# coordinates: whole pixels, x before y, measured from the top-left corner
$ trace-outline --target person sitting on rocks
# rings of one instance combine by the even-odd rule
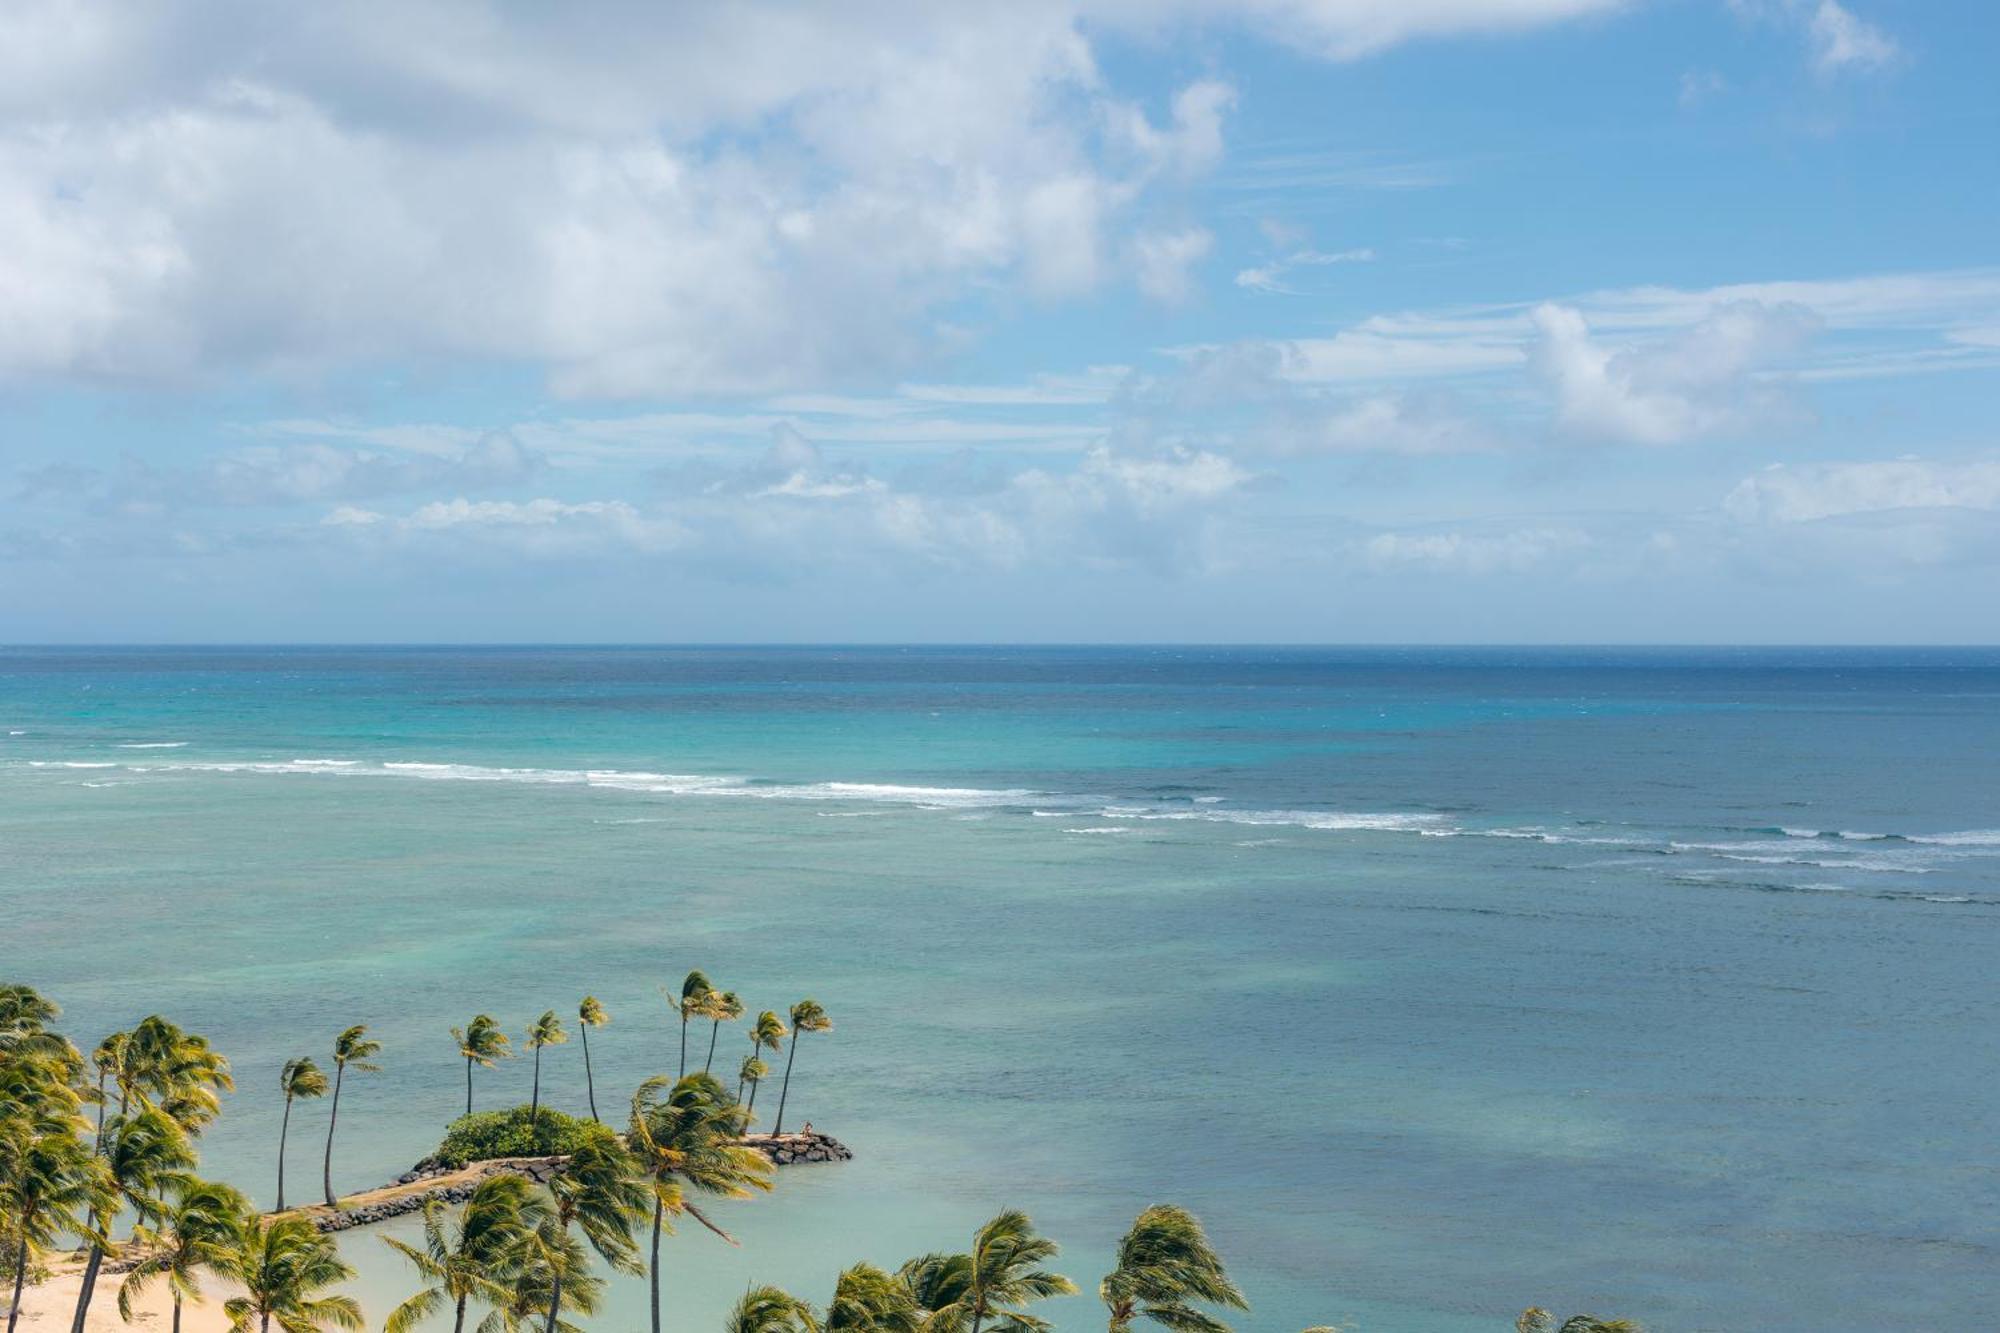
[[[810,1137],[813,1133],[812,1123],[808,1121],[804,1124],[799,1132],[802,1137]]]

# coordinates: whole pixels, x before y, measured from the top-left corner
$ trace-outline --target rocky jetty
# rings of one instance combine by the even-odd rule
[[[432,1198],[452,1205],[467,1200],[481,1181],[502,1172],[523,1176],[537,1184],[546,1184],[560,1169],[565,1157],[555,1156],[492,1159],[455,1169],[423,1162],[383,1187],[348,1197],[337,1210],[315,1205],[293,1210],[311,1219],[321,1232],[338,1232],[417,1212]],[[760,1151],[777,1166],[852,1160],[852,1151],[831,1136],[817,1131],[779,1135],[752,1135],[742,1139],[744,1145]]]
[[[468,1199],[480,1182],[496,1174],[515,1174],[544,1185],[557,1173],[564,1159],[559,1157],[493,1159],[455,1170],[434,1166],[421,1166],[403,1175],[387,1186],[350,1197],[342,1208],[329,1210],[322,1205],[300,1210],[323,1232],[338,1232],[419,1211],[432,1199],[455,1204]]]
[[[749,1135],[742,1140],[744,1145],[757,1149],[778,1165],[852,1160],[853,1152],[831,1136],[817,1131],[779,1135]]]

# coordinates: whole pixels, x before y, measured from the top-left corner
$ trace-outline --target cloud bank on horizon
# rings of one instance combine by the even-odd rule
[[[2000,634],[1987,587],[2000,560],[2000,444],[1989,407],[2000,378],[2000,256],[1992,252],[2000,105],[1977,55],[2000,39],[2000,15],[1978,5],[1903,10],[1857,0],[1053,0],[989,7],[892,3],[544,8],[455,0],[292,7],[24,0],[0,16],[0,639],[324,639],[1985,640]]]

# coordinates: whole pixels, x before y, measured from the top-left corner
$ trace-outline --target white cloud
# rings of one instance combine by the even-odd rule
[[[1740,521],[1788,524],[1891,511],[1937,509],[2000,510],[2000,458],[1943,461],[1913,458],[1814,464],[1776,464],[1739,482],[1723,501],[1724,511]]]
[[[1203,228],[1193,227],[1177,231],[1142,233],[1135,242],[1138,287],[1151,299],[1165,305],[1181,305],[1192,295],[1193,285],[1189,269],[1209,253],[1213,240],[1212,234]]]
[[[1331,265],[1374,261],[1376,252],[1368,248],[1355,248],[1336,252],[1326,252],[1309,249],[1296,250],[1265,264],[1239,270],[1234,279],[1236,285],[1245,289],[1267,293],[1295,295],[1300,294],[1281,281],[1290,270],[1304,266],[1321,267]]]
[[[1782,393],[1752,376],[1794,354],[1816,325],[1812,315],[1800,307],[1736,302],[1715,308],[1700,324],[1670,339],[1614,350],[1595,341],[1583,313],[1572,307],[1550,304],[1538,307],[1532,316],[1541,334],[1534,364],[1555,392],[1558,422],[1566,431],[1585,438],[1649,444],[1672,444],[1783,418],[1789,407]]]
[[[1897,44],[1877,27],[1861,19],[1835,0],[1819,0],[1807,23],[1808,42],[1815,68],[1826,75],[1849,70],[1877,69],[1893,64],[1900,54]]]

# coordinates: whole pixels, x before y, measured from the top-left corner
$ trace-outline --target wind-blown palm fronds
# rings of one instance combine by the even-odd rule
[[[480,1182],[454,1219],[439,1199],[425,1203],[422,1248],[386,1236],[383,1241],[414,1264],[426,1285],[390,1312],[383,1333],[407,1333],[448,1305],[453,1309],[453,1333],[463,1333],[468,1305],[475,1300],[500,1313],[514,1301],[513,1279],[527,1261],[526,1246],[530,1236],[549,1216],[547,1201],[519,1176],[497,1175]]]
[[[793,1005],[790,1011],[792,1038],[782,1086],[780,1106],[772,1130],[773,1134],[781,1134],[784,1114],[788,1098],[789,1084],[800,1038],[806,1032],[830,1031],[834,1025],[824,1009],[812,998],[806,998]]]
[[[627,1139],[631,1154],[650,1183],[652,1218],[649,1268],[653,1333],[660,1329],[660,1243],[668,1214],[689,1211],[709,1226],[685,1196],[691,1191],[718,1197],[746,1197],[771,1187],[772,1164],[762,1153],[739,1144],[747,1113],[707,1073],[696,1073],[669,1084],[665,1076],[650,1078],[633,1095]]]
[[[675,1004],[680,1018],[680,1052],[678,1076],[686,1075],[686,1033],[689,1020],[702,1014],[707,996],[714,988],[706,974],[697,969],[689,972],[684,979],[678,1000]]]
[[[632,1232],[638,1218],[643,1216],[652,1198],[631,1155],[616,1141],[590,1139],[574,1152],[549,1186],[554,1205],[552,1220],[565,1236],[575,1227],[593,1250],[616,1270],[639,1272]],[[557,1333],[557,1323],[563,1303],[563,1288],[572,1271],[565,1265],[552,1265],[546,1333]]]
[[[1109,1312],[1109,1333],[1126,1333],[1137,1319],[1148,1319],[1178,1333],[1228,1333],[1229,1325],[1196,1307],[1196,1302],[1240,1310],[1248,1308],[1241,1292],[1228,1278],[1221,1260],[1207,1240],[1198,1220],[1188,1211],[1173,1205],[1155,1205],[1144,1210],[1120,1242],[1116,1268],[1100,1282],[1100,1296]]]
[[[358,1329],[364,1324],[358,1303],[348,1295],[320,1295],[327,1288],[352,1278],[355,1271],[340,1259],[332,1238],[319,1232],[309,1220],[294,1215],[264,1220],[252,1214],[241,1218],[233,1244],[218,1270],[243,1287],[245,1293],[223,1303],[234,1333],[247,1333],[253,1326],[266,1333],[274,1320],[285,1333],[314,1333],[325,1328]]]
[[[316,1098],[325,1094],[329,1087],[328,1080],[310,1056],[287,1060],[281,1072],[280,1085],[285,1097],[279,1149],[275,1211],[284,1212],[285,1149],[292,1106],[296,1098]]]
[[[479,1013],[464,1029],[452,1028],[451,1033],[466,1064],[466,1114],[472,1114],[472,1072],[475,1065],[488,1068],[510,1055],[509,1039],[493,1017]]]
[[[541,1015],[527,1030],[524,1040],[534,1051],[534,1067],[531,1105],[530,1128],[532,1132],[538,1124],[539,1098],[539,1085],[542,1051],[547,1046],[566,1043],[568,1039],[555,1012],[550,1010]]]
[[[131,1207],[142,1225],[153,1221],[159,1210],[158,1198],[187,1186],[191,1178],[185,1172],[196,1160],[185,1130],[162,1110],[148,1107],[109,1120],[101,1145],[102,1184],[89,1233],[91,1242],[73,1320],[73,1330],[83,1329],[109,1243],[110,1224],[120,1204]]]
[[[331,1166],[335,1130],[337,1126],[342,1084],[345,1072],[350,1068],[361,1073],[378,1072],[380,1066],[372,1062],[381,1049],[380,1043],[368,1037],[366,1025],[354,1025],[342,1031],[335,1039],[333,1057],[336,1070],[333,1087],[328,1130],[323,1163],[323,1192],[326,1205],[331,1209],[338,1206],[331,1182]]]
[[[132,1299],[157,1280],[164,1280],[172,1299],[171,1333],[180,1333],[184,1303],[201,1301],[200,1275],[205,1271],[219,1271],[228,1261],[237,1240],[239,1225],[251,1206],[241,1193],[226,1184],[190,1179],[161,1210],[157,1227],[138,1229],[134,1238],[144,1255],[128,1274],[117,1291],[120,1317],[129,1323],[133,1318]]]
[[[988,1321],[997,1321],[1012,1333],[1048,1328],[1047,1322],[1026,1312],[1025,1307],[1034,1300],[1075,1293],[1077,1286],[1067,1278],[1040,1267],[1058,1254],[1057,1243],[1036,1233],[1026,1212],[1009,1209],[990,1220],[975,1232],[972,1252],[962,1256],[930,1255],[905,1265],[904,1282],[914,1292],[921,1286],[942,1303],[930,1306],[930,1315],[924,1326],[928,1333],[978,1333]]]
[[[78,1235],[95,1242],[102,1237],[93,1216],[107,1219],[117,1206],[106,1162],[79,1139],[73,1124],[38,1124],[32,1113],[25,1111],[0,1123],[0,1222],[14,1247],[14,1267],[6,1333],[15,1333],[29,1260],[55,1248],[64,1235]]]
[[[763,1285],[749,1288],[732,1309],[725,1324],[725,1333],[816,1333],[818,1323],[806,1305],[777,1286]]]
[[[736,1021],[744,1012],[742,1001],[734,992],[715,992],[711,991],[702,1007],[704,1016],[710,1017],[712,1022],[711,1041],[703,1068],[704,1073],[710,1072],[712,1065],[720,1021]]]
[[[586,995],[579,1005],[578,1022],[586,1070],[587,1096],[593,1121],[601,1123],[594,1097],[594,1081],[589,1043],[589,1031],[593,1028],[608,1025],[610,1017],[596,997]]]

